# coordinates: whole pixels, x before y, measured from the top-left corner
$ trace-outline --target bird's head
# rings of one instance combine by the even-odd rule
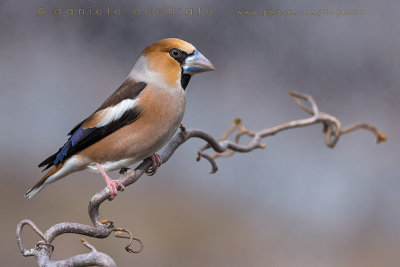
[[[167,38],[159,41],[147,47],[142,53],[134,67],[131,73],[132,78],[141,80],[148,83],[151,82],[160,84],[163,83],[169,87],[181,87],[185,89],[192,75],[203,72],[214,70],[213,64],[196,49],[192,44],[176,38]]]

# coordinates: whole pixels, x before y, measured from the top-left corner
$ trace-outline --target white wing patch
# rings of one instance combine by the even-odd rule
[[[121,118],[124,113],[129,110],[134,108],[136,104],[137,100],[137,98],[133,99],[126,99],[122,101],[118,104],[112,107],[109,107],[102,111],[100,112],[105,113],[105,114],[103,118],[101,120],[96,126],[97,127],[101,127],[106,125]]]

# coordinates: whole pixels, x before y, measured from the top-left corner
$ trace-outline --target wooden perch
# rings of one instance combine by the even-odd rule
[[[205,131],[197,129],[187,129],[183,124],[161,153],[162,162],[166,163],[178,148],[188,140],[192,138],[200,138],[207,143],[199,149],[197,160],[204,158],[211,163],[211,173],[215,173],[218,169],[215,159],[230,156],[238,152],[243,153],[266,147],[265,143],[261,143],[262,139],[288,129],[307,126],[321,123],[325,137],[325,142],[328,147],[334,147],[342,135],[361,129],[367,130],[374,134],[378,143],[386,140],[386,134],[376,127],[366,123],[356,123],[343,128],[339,119],[332,115],[319,109],[314,99],[309,95],[292,91],[289,94],[300,108],[311,115],[307,118],[290,121],[258,131],[250,130],[243,125],[240,119],[235,119],[231,126],[222,134],[221,138],[217,140]],[[64,260],[52,261],[51,256],[54,249],[52,243],[57,236],[68,233],[78,234],[96,238],[107,238],[112,232],[116,238],[125,238],[130,240],[124,249],[129,253],[139,253],[143,247],[142,242],[124,228],[115,228],[113,222],[101,217],[99,211],[100,206],[110,195],[108,189],[104,189],[93,196],[89,203],[88,212],[93,226],[85,225],[77,223],[65,222],[54,225],[43,234],[31,220],[22,220],[17,227],[17,243],[21,252],[25,257],[34,256],[40,266],[116,266],[114,260],[109,256],[98,251],[82,238],[82,244],[91,250],[91,252],[74,256]],[[136,182],[151,166],[151,160],[144,160],[135,170],[123,169],[124,176],[118,180],[126,187]],[[21,238],[21,231],[25,225],[29,225],[41,239],[34,248],[28,250],[24,248]],[[245,135],[252,138],[246,145],[239,144],[240,138]],[[211,149],[215,152],[211,155],[206,153],[206,149]],[[236,133],[232,142],[227,139]],[[135,240],[136,249],[132,249],[131,245]]]

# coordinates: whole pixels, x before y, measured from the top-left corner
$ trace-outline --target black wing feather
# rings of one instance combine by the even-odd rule
[[[87,120],[84,120],[75,126],[69,133],[70,136],[67,142],[55,153],[39,164],[38,167],[46,166],[43,171],[54,165],[57,165],[65,159],[81,151],[119,129],[124,126],[134,122],[139,117],[141,112],[138,107],[136,107],[125,112],[119,119],[101,127],[96,127],[85,129],[83,129],[82,124]],[[101,106],[96,112],[107,107],[113,106],[126,99],[135,99],[143,90],[147,84],[142,82],[136,82],[130,79],[127,79]]]
[[[117,120],[102,127],[96,128],[91,128],[86,130],[94,129],[90,133],[69,149],[66,157],[71,156],[81,151],[86,148],[95,143],[126,125],[130,124],[136,120],[140,115],[140,109],[136,107],[126,112]]]

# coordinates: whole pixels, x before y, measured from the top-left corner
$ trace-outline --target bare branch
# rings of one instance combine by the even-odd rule
[[[235,143],[238,144],[241,136],[246,135],[254,138],[249,143],[246,148],[250,151],[257,148],[262,148],[266,145],[260,143],[261,139],[275,134],[284,130],[321,123],[323,127],[323,132],[325,135],[325,142],[327,146],[333,148],[336,144],[340,136],[360,129],[364,129],[369,131],[375,135],[378,143],[387,139],[385,133],[376,127],[366,123],[356,123],[343,128],[342,129],[342,124],[338,118],[330,114],[319,109],[314,99],[309,95],[292,91],[289,94],[298,106],[303,110],[311,115],[310,117],[302,119],[289,121],[284,123],[255,132],[246,128],[239,119],[236,119],[226,132],[221,136],[220,141],[224,141],[237,130],[238,132],[235,137]],[[232,156],[236,152],[244,152],[243,148],[237,151],[236,147],[230,147],[230,149],[225,151],[212,154],[211,159],[222,157]],[[202,153],[202,157],[209,159],[203,151],[211,147],[205,146],[198,150]],[[211,161],[212,171],[216,169],[216,163]]]
[[[265,148],[267,144],[261,143],[262,139],[288,129],[307,126],[320,123],[323,127],[323,132],[325,136],[325,142],[328,147],[334,147],[340,136],[361,129],[365,129],[375,135],[378,143],[387,139],[385,133],[376,127],[366,123],[356,123],[343,128],[338,118],[319,109],[314,99],[306,94],[291,91],[289,94],[300,108],[311,115],[307,118],[289,121],[281,124],[258,131],[254,131],[246,128],[239,119],[235,119],[218,140],[206,132],[198,129],[187,129],[183,124],[161,153],[162,163],[167,162],[179,146],[192,138],[198,138],[203,140],[207,143],[199,149],[197,159],[203,158],[209,161],[212,168],[210,173],[215,173],[218,169],[215,159],[219,157],[227,157],[239,152],[249,152],[259,148]],[[105,188],[93,196],[89,203],[88,214],[94,226],[85,225],[77,223],[65,222],[54,225],[43,234],[31,220],[22,220],[17,227],[17,244],[22,254],[27,257],[34,256],[40,266],[89,266],[93,265],[104,266],[116,266],[114,261],[107,255],[98,251],[83,238],[81,243],[92,251],[60,261],[51,261],[51,255],[54,248],[52,243],[57,236],[68,233],[78,234],[96,238],[107,238],[113,231],[115,237],[129,239],[129,243],[125,246],[126,252],[137,253],[141,251],[143,247],[142,242],[124,228],[115,228],[113,222],[101,217],[99,211],[100,205],[109,198],[110,192]],[[146,159],[134,170],[124,169],[120,171],[125,175],[118,180],[126,187],[134,183],[152,166],[151,160]],[[23,246],[21,238],[21,231],[25,225],[29,225],[41,239],[34,248],[27,250]],[[248,136],[252,138],[246,146],[239,143],[242,136]],[[139,249],[135,250],[130,247],[133,241],[139,242]],[[209,149],[213,149],[214,153],[210,155],[204,152]],[[236,132],[234,141],[227,140]]]
[[[91,252],[89,253],[77,255],[67,259],[59,261],[51,261],[51,255],[55,247],[48,241],[48,239],[38,228],[32,221],[28,220],[23,220],[18,224],[16,233],[17,235],[17,243],[22,254],[26,257],[30,256],[34,256],[37,260],[39,266],[94,266],[92,265],[101,266],[116,266],[114,260],[109,256],[103,253],[99,252],[90,244],[82,238],[81,240],[83,245],[91,249]],[[22,230],[25,225],[29,225],[43,240],[39,241],[35,247],[27,251],[22,244],[21,235]],[[73,232],[71,228],[62,233],[81,233],[85,230],[79,229],[79,224],[75,224],[77,232]],[[53,229],[60,228],[56,231],[52,231],[52,233],[56,233],[61,231],[63,225],[68,223],[62,223],[52,227]],[[84,225],[80,225],[81,227],[87,227]],[[55,237],[53,235],[53,240]]]

